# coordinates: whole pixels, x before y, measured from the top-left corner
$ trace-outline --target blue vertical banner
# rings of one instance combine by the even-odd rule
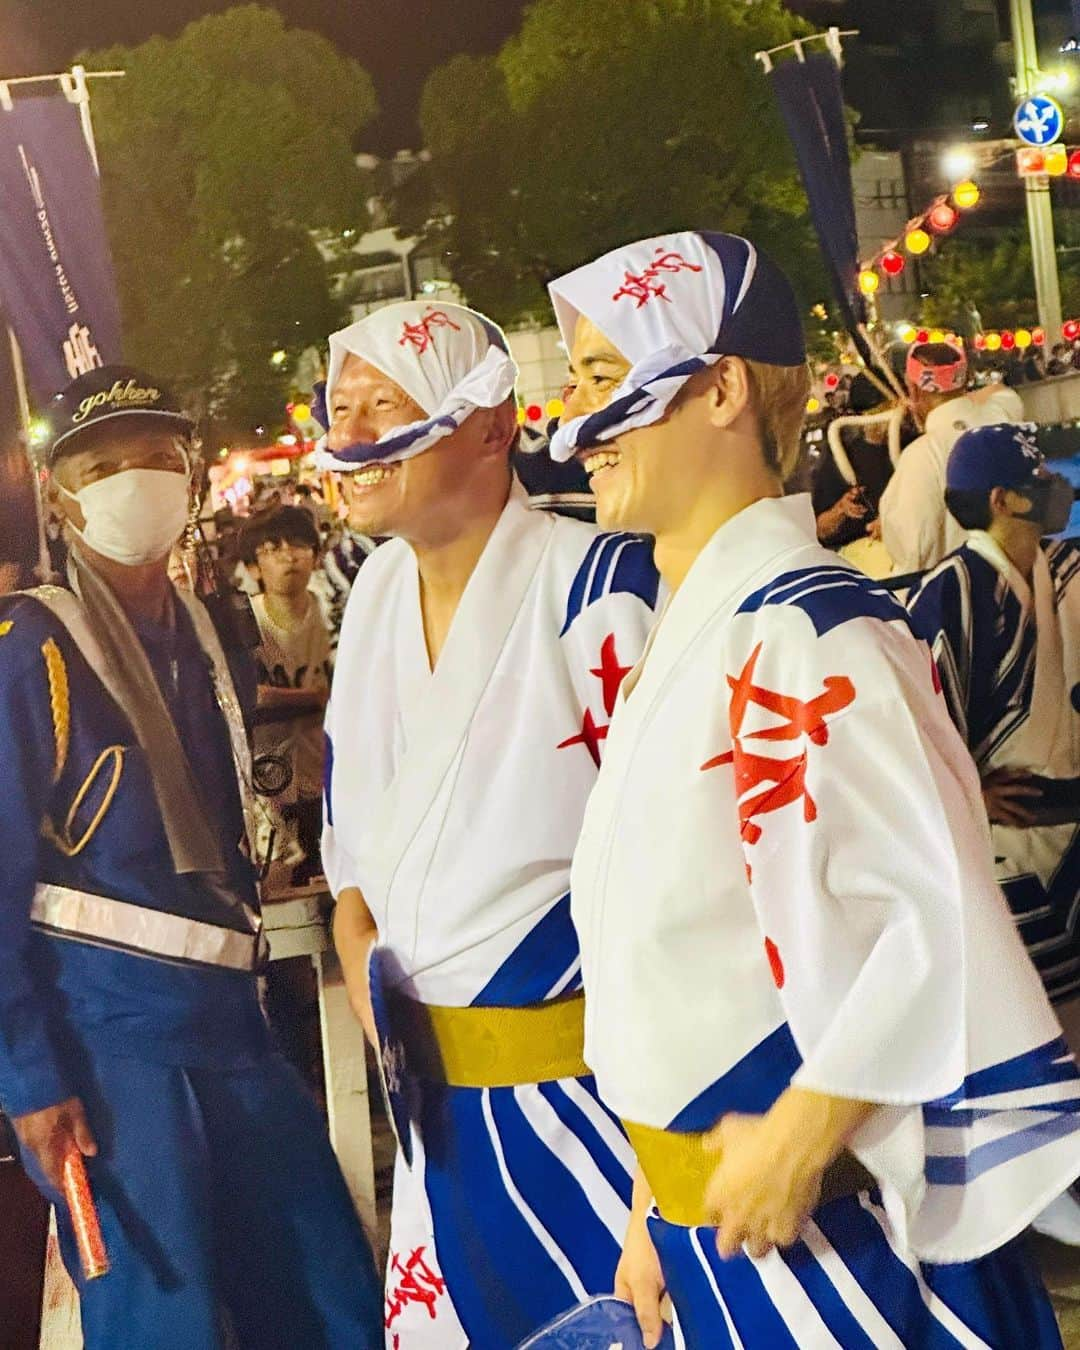
[[[18,340],[32,401],[39,407],[80,374],[122,358],[120,314],[96,168],[84,134],[79,106],[60,89],[55,95],[8,99],[0,109],[0,305]]]
[[[794,152],[810,208],[810,212],[835,295],[845,325],[866,361],[870,357],[858,326],[865,322],[865,306],[857,285],[859,267],[857,231],[846,124],[839,65],[832,53],[805,53],[800,50],[799,56],[770,65],[769,75]]]

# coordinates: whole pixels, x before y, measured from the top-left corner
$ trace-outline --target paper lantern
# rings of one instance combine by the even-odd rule
[[[1074,320],[1068,320],[1063,325],[1063,336],[1070,341],[1075,340],[1080,334],[1080,321]]]
[[[834,372],[829,372],[824,378],[823,382],[826,388],[830,390],[835,390],[838,386],[841,378]]]
[[[1044,153],[1044,168],[1046,173],[1051,176],[1061,176],[1066,173],[1068,166],[1068,153],[1065,146],[1058,144],[1047,147]]]
[[[292,413],[294,420],[301,423],[310,420],[312,415],[311,407],[305,403],[296,403],[293,408]]]
[[[905,235],[905,246],[911,255],[918,256],[924,254],[931,246],[931,236],[922,227],[915,227]]]
[[[1067,176],[1073,179],[1080,179],[1080,150],[1073,150],[1069,156],[1067,167]]]
[[[956,185],[951,195],[957,207],[965,210],[974,207],[980,199],[981,193],[978,185],[969,179]]]
[[[519,405],[517,409],[517,421],[519,426],[524,425],[526,418],[526,409],[522,406]]]
[[[1045,343],[1045,331],[1041,328],[1036,328],[1032,330],[1032,339],[1035,346],[1043,346]]]
[[[565,407],[563,400],[560,398],[554,398],[549,400],[546,406],[546,414],[548,418],[560,418],[563,414]]]
[[[940,344],[945,342],[946,336],[943,330],[938,329],[930,330],[929,338],[929,342],[933,344]]]
[[[927,219],[932,228],[939,233],[947,233],[955,227],[959,219],[958,212],[946,202],[940,202],[932,208],[928,215]]]
[[[1016,340],[1013,332],[1007,330],[1001,333],[1000,343],[1002,350],[1012,351],[1016,345]]]
[[[882,269],[888,276],[897,276],[904,271],[906,264],[902,254],[891,248],[883,254],[880,261]]]
[[[986,335],[982,333],[977,333],[973,339],[973,344],[976,350],[984,350],[987,345]]]
[[[866,295],[872,295],[879,289],[880,283],[880,278],[876,271],[869,269],[863,269],[859,274],[858,281],[859,287],[862,293]]]
[[[533,404],[527,405],[526,412],[526,416],[529,421],[540,421],[543,416],[543,408],[538,404]]]
[[[929,331],[924,329],[920,329],[917,334],[915,339],[918,344],[924,344],[928,342],[930,338]]]
[[[1028,330],[1022,328],[1015,331],[1014,337],[1016,348],[1023,350],[1031,346],[1033,340],[1032,333]]]
[[[1002,338],[1000,334],[996,332],[991,332],[986,334],[985,341],[986,349],[990,351],[996,351],[1002,347]]]
[[[1045,173],[1045,154],[1043,150],[1035,147],[1024,147],[1017,150],[1016,155],[1017,171],[1022,176]]]
[[[900,327],[898,335],[901,341],[909,344],[915,342],[918,335],[918,331],[912,324],[908,323]]]
[[[821,401],[815,397],[812,396],[808,398],[806,405],[806,412],[809,414],[813,414],[819,411],[821,407]]]

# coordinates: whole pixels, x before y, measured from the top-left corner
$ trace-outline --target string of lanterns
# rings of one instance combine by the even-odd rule
[[[881,249],[876,256],[861,266],[858,276],[858,287],[864,295],[873,296],[880,288],[882,272],[887,277],[897,277],[905,270],[907,263],[905,253],[914,257],[922,256],[930,250],[935,238],[947,235],[958,225],[962,212],[976,206],[982,194],[975,181],[965,180],[954,187],[950,194],[944,194],[937,198],[926,211],[908,222],[902,234]]]
[[[517,420],[519,425],[523,425],[527,422],[539,422],[545,418],[549,419],[561,417],[564,410],[563,400],[559,398],[554,398],[549,400],[545,406],[538,403],[533,403],[526,405],[519,405],[517,411]]]

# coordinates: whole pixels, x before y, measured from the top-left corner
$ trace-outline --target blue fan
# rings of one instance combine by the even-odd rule
[[[520,1344],[516,1350],[644,1350],[644,1344],[632,1305],[611,1296],[598,1296],[561,1314],[545,1327]],[[666,1327],[660,1343],[660,1350],[675,1350],[674,1336],[670,1327]]]

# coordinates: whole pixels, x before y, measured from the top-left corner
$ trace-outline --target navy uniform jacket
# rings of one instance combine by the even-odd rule
[[[227,927],[243,929],[244,916],[224,903],[195,876],[178,876],[174,870],[146,759],[126,718],[89,667],[62,624],[40,603],[20,595],[0,602],[0,927],[0,1107],[12,1116],[43,1108],[75,1094],[75,1066],[93,1050],[176,1065],[227,1068],[244,1066],[267,1051],[268,1041],[253,975],[223,968],[165,961],[36,930],[28,918],[36,883],[48,882]],[[220,828],[229,889],[254,908],[257,904],[253,872],[240,849],[243,819],[226,724],[216,702],[209,666],[183,605],[176,604],[177,630],[146,626],[137,629],[202,792],[209,820]]]

